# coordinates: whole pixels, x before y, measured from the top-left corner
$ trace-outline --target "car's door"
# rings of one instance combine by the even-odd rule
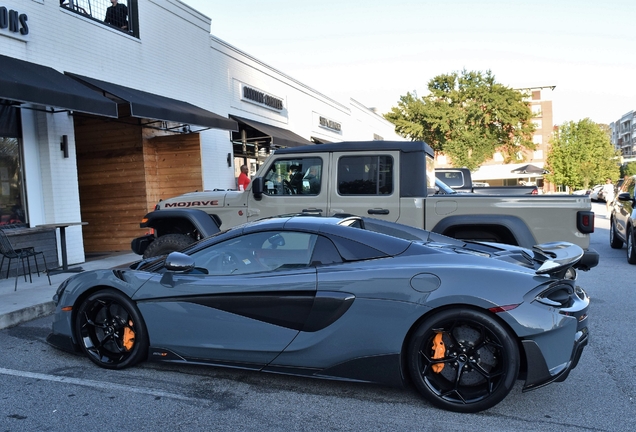
[[[615,228],[622,238],[626,239],[627,223],[634,210],[633,201],[625,201],[617,199],[613,202],[614,212]],[[621,188],[618,192],[618,194],[628,192],[630,197],[634,199],[635,185],[635,178],[630,176],[623,184]]]
[[[264,184],[263,196],[258,201],[251,193],[248,199],[248,221],[258,220],[262,218],[286,214],[301,213],[314,213],[320,215],[325,215],[327,203],[327,166],[323,158],[328,157],[324,154],[311,153],[296,157],[288,156],[282,156],[273,161],[263,176]]]
[[[227,364],[257,369],[270,362],[289,344],[303,327],[311,309],[316,291],[316,270],[309,264],[316,236],[312,234],[281,231],[248,233],[191,254],[195,261],[195,270],[185,273],[166,272],[154,276],[134,296],[145,320],[149,335],[152,355],[165,356],[175,354],[188,360]]]
[[[335,182],[330,186],[331,190],[328,215],[343,213],[372,217],[395,222],[400,218],[399,178],[394,168],[399,158],[399,153],[389,151],[372,155],[366,154],[362,155],[354,152],[334,154],[331,164],[336,167]]]

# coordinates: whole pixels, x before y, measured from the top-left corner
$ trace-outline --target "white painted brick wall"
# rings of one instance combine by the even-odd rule
[[[313,136],[331,141],[352,140],[372,140],[374,132],[386,139],[401,139],[394,134],[392,125],[353,100],[341,102],[334,100],[288,76],[254,57],[210,35],[210,19],[176,0],[139,0],[139,39],[59,7],[59,2],[51,0],[0,0],[0,5],[28,15],[29,35],[22,37],[0,30],[0,54],[52,67],[60,72],[70,72],[189,102],[223,116],[232,114],[252,119],[290,130],[307,139]],[[41,188],[31,188],[33,194],[42,193],[42,198],[29,197],[32,224],[80,220],[75,144],[71,117],[64,113],[50,114],[36,113],[24,118],[24,128],[33,127],[37,132],[36,136],[26,133],[24,139],[27,182],[41,182]],[[206,189],[235,187],[234,167],[227,167],[227,154],[232,152],[229,131],[208,130],[200,133],[203,180]],[[243,83],[285,99],[285,109],[282,114],[240,100],[239,83]],[[80,226],[67,229],[69,263],[82,262],[84,258]],[[342,124],[342,134],[337,134],[318,126],[316,118],[321,115]],[[69,137],[69,158],[64,160],[59,146],[62,134]]]

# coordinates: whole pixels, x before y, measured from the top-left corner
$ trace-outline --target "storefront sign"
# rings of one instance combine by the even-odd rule
[[[5,31],[13,33],[18,33],[22,35],[28,35],[29,31],[28,24],[27,25],[28,17],[26,14],[21,14],[17,11],[13,10],[8,10],[5,6],[0,6],[0,31],[6,32]]]
[[[273,96],[261,91],[251,87],[243,85],[242,92],[242,98],[251,101],[279,111],[282,111],[284,107],[283,104],[283,100],[277,97]]]
[[[341,133],[342,127],[341,123],[334,121],[322,116],[319,116],[319,124],[321,127],[329,129],[338,133]]]

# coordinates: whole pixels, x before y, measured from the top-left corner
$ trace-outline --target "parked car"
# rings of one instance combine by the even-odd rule
[[[636,251],[634,247],[635,235],[636,235],[634,222],[636,218],[634,188],[636,181],[636,176],[631,176],[624,180],[611,207],[610,222],[610,245],[612,248],[619,249],[625,244],[627,249],[627,261],[631,264],[636,264]]]
[[[574,195],[590,195],[591,191],[591,189],[582,189],[580,190],[576,190],[571,193]]]
[[[56,347],[84,353],[96,365],[110,369],[122,369],[146,360],[223,366],[314,377],[402,386],[411,381],[424,397],[439,408],[460,412],[477,412],[494,406],[508,394],[518,378],[525,379],[524,391],[565,379],[578,362],[588,338],[588,296],[576,283],[576,270],[596,263],[582,263],[583,249],[571,243],[559,242],[538,245],[531,250],[509,245],[460,241],[424,230],[377,219],[347,216],[327,217],[297,215],[266,219],[234,227],[167,256],[150,258],[127,268],[87,271],[63,281],[54,297],[56,308],[52,331],[47,340]]]
[[[590,199],[593,201],[602,201],[603,199],[603,185],[595,185],[591,190],[589,194]]]

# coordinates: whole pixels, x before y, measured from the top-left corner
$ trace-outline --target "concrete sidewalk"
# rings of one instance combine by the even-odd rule
[[[77,273],[62,273],[51,275],[51,285],[49,285],[46,274],[41,272],[39,277],[34,271],[31,276],[34,281],[30,284],[28,274],[26,283],[23,276],[19,276],[17,290],[14,292],[15,282],[15,276],[5,280],[6,269],[0,276],[0,325],[0,329],[11,327],[36,318],[50,314],[54,311],[54,304],[52,298],[61,282]],[[125,253],[104,255],[95,259],[88,258],[86,262],[79,264],[69,265],[69,267],[76,267],[80,266],[85,270],[110,268],[140,260],[139,254]]]

